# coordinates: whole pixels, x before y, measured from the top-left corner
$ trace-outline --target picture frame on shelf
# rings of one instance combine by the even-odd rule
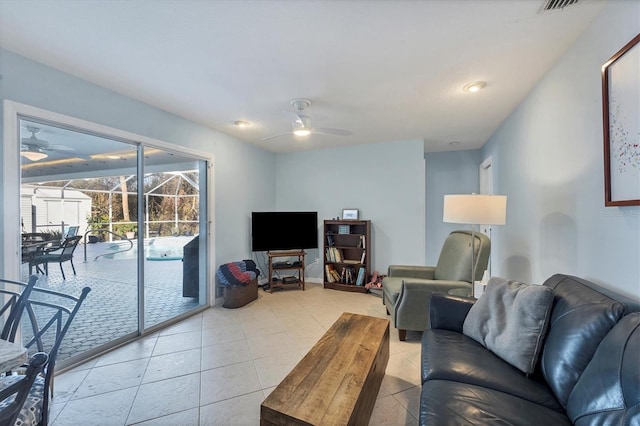
[[[358,209],[343,209],[342,212],[342,220],[357,220],[358,218]]]
[[[637,119],[640,114],[640,105],[637,101],[640,97],[640,82],[638,78],[640,59],[640,34],[635,37],[605,63],[602,68],[603,139],[604,147],[605,206],[635,206],[640,204],[640,131]]]

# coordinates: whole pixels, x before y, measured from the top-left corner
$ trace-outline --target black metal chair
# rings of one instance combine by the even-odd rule
[[[33,274],[29,279],[28,283],[24,283],[10,280],[0,279],[0,284],[3,284],[3,288],[0,288],[0,295],[4,295],[6,301],[0,310],[0,318],[7,316],[0,334],[0,339],[12,342],[14,342],[17,331],[23,314],[26,301],[30,295],[39,277]],[[7,284],[12,285],[15,289],[7,289]]]
[[[53,394],[53,383],[58,352],[63,339],[82,304],[90,291],[90,287],[84,287],[79,297],[41,288],[33,288],[29,297],[25,299],[24,306],[22,330],[24,345],[34,358],[38,352],[48,354],[48,362],[44,367],[41,374],[36,377],[31,386],[28,397],[22,405],[18,418],[25,424],[32,424],[42,426],[46,426],[48,422],[50,400]],[[6,384],[13,385],[15,381],[22,380],[21,375],[14,375],[0,378],[0,389],[5,388]],[[10,400],[0,401],[0,413],[10,404]],[[0,421],[0,425],[6,424]]]
[[[12,425],[17,424],[17,420],[21,413],[24,405],[38,376],[44,369],[48,360],[48,355],[45,353],[37,353],[31,359],[27,367],[24,375],[7,376],[0,379],[0,386],[3,387],[0,391],[0,425]]]
[[[70,261],[74,275],[76,275],[75,268],[73,262],[73,254],[82,237],[80,236],[73,236],[65,239],[61,247],[55,251],[45,253],[36,255],[31,259],[29,264],[30,272],[33,265],[37,268],[39,264],[44,264],[45,270],[45,274],[48,275],[48,264],[55,262],[59,263],[63,278],[66,279],[62,265],[63,262]]]

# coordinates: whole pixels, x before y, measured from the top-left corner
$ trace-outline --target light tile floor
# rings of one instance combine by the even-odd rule
[[[319,284],[307,283],[306,290],[288,289],[271,294],[259,290],[259,299],[244,307],[234,310],[215,307],[150,336],[124,346],[56,377],[51,417],[54,426],[74,425],[259,425],[259,405],[343,312],[351,312],[389,319],[380,298],[367,294],[326,290]],[[391,325],[390,359],[369,425],[417,425],[420,388],[420,335],[409,333],[406,342],[399,342],[397,330]]]

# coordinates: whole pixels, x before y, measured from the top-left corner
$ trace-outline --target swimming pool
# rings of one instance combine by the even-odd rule
[[[145,259],[151,261],[160,261],[183,260],[183,247],[195,237],[191,236],[178,236],[176,237],[163,237],[144,239],[144,245]],[[112,243],[108,243],[107,252],[110,251],[116,252],[103,255],[99,258],[118,260],[133,260],[137,259],[137,241],[134,239],[132,248],[125,251],[119,251],[127,249],[129,245],[127,241],[117,241]]]

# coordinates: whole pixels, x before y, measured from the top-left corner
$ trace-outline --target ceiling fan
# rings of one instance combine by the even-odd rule
[[[47,141],[37,138],[36,135],[42,129],[32,126],[26,126],[26,130],[31,133],[30,138],[21,138],[21,155],[26,158],[32,161],[38,161],[48,157],[47,151],[73,151],[74,149],[70,147],[62,145],[52,145]]]
[[[303,112],[303,111],[311,105],[311,101],[303,98],[295,98],[290,101],[291,106],[295,109],[295,112],[289,111],[282,111],[285,113],[291,115],[294,120],[292,123],[292,130],[287,132],[280,133],[260,139],[263,141],[283,136],[292,134],[299,137],[304,137],[312,134],[341,136],[349,136],[353,133],[347,129],[329,128],[315,128],[311,126],[311,118]]]

